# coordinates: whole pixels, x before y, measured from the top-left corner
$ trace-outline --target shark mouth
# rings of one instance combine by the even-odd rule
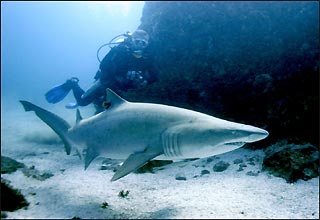
[[[246,142],[229,142],[231,143],[226,143],[223,145],[234,146],[244,146],[242,145],[246,144]]]

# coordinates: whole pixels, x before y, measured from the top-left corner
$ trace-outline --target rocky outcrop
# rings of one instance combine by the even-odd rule
[[[1,173],[5,174],[6,173],[12,173],[16,171],[16,170],[20,168],[24,168],[25,166],[24,164],[17,161],[9,157],[3,156],[1,156]]]
[[[264,128],[270,132],[270,136],[266,139],[253,145],[263,147],[285,138],[297,142],[309,142],[318,146],[319,100],[318,96],[319,80],[319,41],[318,4],[314,2],[203,2],[145,2],[140,28],[148,31],[151,37],[150,44],[150,49],[159,73],[159,81],[140,90],[126,92],[125,97],[132,101],[139,101],[163,103],[192,109],[227,119],[254,125]]]
[[[1,211],[14,211],[21,208],[28,206],[29,204],[19,190],[12,188],[9,184],[9,182],[2,178],[1,179]]]
[[[304,180],[308,180],[315,177],[319,176],[319,149],[311,144],[299,145],[280,143],[281,144],[276,144],[269,147],[265,150],[266,155],[264,159],[262,169],[276,176],[284,178],[287,182],[291,183],[295,182],[300,179]]]

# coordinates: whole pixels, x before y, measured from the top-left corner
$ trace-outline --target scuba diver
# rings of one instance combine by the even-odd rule
[[[114,38],[107,44],[101,46],[96,53],[100,64],[99,69],[94,77],[95,81],[86,92],[78,84],[79,80],[76,76],[69,79],[64,83],[51,89],[45,94],[46,100],[50,103],[56,103],[64,99],[65,96],[72,90],[77,103],[70,103],[65,107],[70,108],[74,108],[78,106],[85,106],[91,103],[95,104],[96,114],[102,111],[110,106],[110,103],[106,102],[106,88],[110,88],[118,94],[129,89],[142,88],[151,83],[155,82],[157,78],[157,74],[148,53],[147,49],[149,42],[149,36],[147,32],[141,29],[138,29],[131,34],[130,33],[119,35]],[[110,47],[111,49],[100,63],[99,57],[99,52],[102,47],[108,45],[113,45],[116,44],[118,46]],[[125,36],[125,39],[119,39],[123,41],[113,43],[112,41],[119,36]]]

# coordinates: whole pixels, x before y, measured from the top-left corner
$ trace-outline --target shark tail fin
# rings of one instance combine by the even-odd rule
[[[25,111],[34,111],[37,116],[56,132],[57,134],[62,140],[65,145],[65,149],[68,156],[70,154],[71,148],[72,145],[70,140],[68,137],[67,133],[70,126],[65,120],[54,114],[31,103],[27,101],[20,100],[20,101],[23,106]]]

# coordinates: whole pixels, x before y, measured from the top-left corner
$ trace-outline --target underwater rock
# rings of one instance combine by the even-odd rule
[[[210,163],[215,159],[212,157],[208,157],[210,158],[207,158],[206,162],[209,163]]]
[[[15,189],[13,189],[2,177],[1,179],[1,211],[14,211],[24,207],[28,206],[29,204],[19,190]]]
[[[178,173],[177,175],[176,173],[175,179],[178,180],[187,180],[186,176],[184,176],[186,175],[182,173]]]
[[[1,211],[1,219],[7,218],[7,214],[6,213]]]
[[[205,169],[206,170],[202,170],[201,173],[201,177],[203,175],[210,174],[210,171]]]
[[[239,172],[245,170],[241,167],[239,167],[238,170],[235,170]]]
[[[25,176],[34,178],[38,180],[43,181],[55,175],[51,174],[53,173],[47,172],[43,172],[41,173],[40,171],[36,170],[34,166],[32,166],[28,168],[27,167],[23,168],[22,171]]]
[[[152,160],[146,163],[146,164],[135,171],[135,173],[144,173],[148,172],[150,173],[154,173],[154,168],[159,167],[160,167],[173,163],[173,161],[171,160]]]
[[[238,165],[240,166],[238,167],[244,168],[242,167],[246,167],[248,166],[244,163],[242,163]]]
[[[286,144],[286,142],[281,142],[279,143],[268,147],[265,151],[266,156],[265,157],[262,166],[262,170],[267,171],[271,174],[275,176],[284,178],[287,182],[291,183],[295,182],[300,179],[304,180],[308,180],[315,177],[319,176],[319,149],[311,144],[300,145],[290,144]]]
[[[24,164],[17,161],[9,157],[1,156],[1,173],[11,173],[15,172],[18,168],[22,168],[26,166]]]
[[[116,171],[120,166],[120,162],[119,160],[109,159],[111,158],[107,158],[102,161],[102,166],[101,164],[100,170],[111,170],[115,172],[116,172]]]
[[[220,157],[219,157],[215,155],[215,156],[208,157],[206,161],[207,164],[212,162],[212,161],[220,159]]]
[[[213,171],[217,172],[221,172],[227,169],[230,165],[228,162],[221,161],[217,163],[213,166]]]
[[[246,173],[246,175],[251,176],[258,176],[260,172],[259,171],[257,172],[250,171]]]
[[[235,164],[238,164],[243,163],[243,160],[241,159],[236,159],[232,162]]]

